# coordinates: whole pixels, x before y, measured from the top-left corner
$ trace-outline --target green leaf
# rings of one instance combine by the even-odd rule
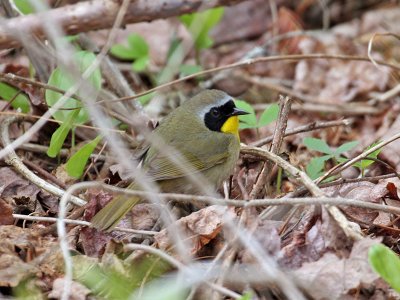
[[[19,93],[19,91],[15,88],[5,83],[1,82],[0,83],[0,97],[8,102],[12,100],[11,106],[16,109],[20,108],[22,112],[25,113],[29,112],[30,108],[29,100],[28,99],[23,93]]]
[[[369,262],[375,272],[379,274],[393,289],[400,293],[400,260],[396,253],[391,250],[387,247],[381,244],[373,245],[369,250],[368,256]]]
[[[307,147],[310,150],[312,150],[320,152],[327,154],[334,154],[334,152],[327,144],[324,140],[319,139],[310,137],[305,137],[307,138],[304,138],[303,142]]]
[[[149,47],[147,43],[144,38],[137,34],[132,34],[128,36],[128,41],[131,52],[135,59],[136,58],[147,57],[149,54]]]
[[[128,46],[120,44],[113,45],[110,50],[111,54],[120,59],[125,60],[135,60],[140,59],[144,60],[145,56],[149,60],[149,47],[146,41],[140,35],[136,34],[132,34],[128,36]],[[142,70],[145,68],[141,69]]]
[[[239,300],[251,300],[253,295],[253,293],[251,292],[246,292],[246,293],[242,295],[243,296],[237,299]]]
[[[364,159],[362,160],[357,162],[353,164],[354,167],[358,167],[359,169],[364,170],[374,163],[376,161]],[[382,148],[378,149],[367,156],[368,158],[372,158],[377,159],[377,158],[379,154],[382,150]],[[378,144],[380,142],[376,142],[366,148],[365,150],[368,150]]]
[[[186,76],[194,74],[199,72],[203,70],[203,68],[199,65],[192,65],[184,64],[179,67],[181,76]]]
[[[79,108],[78,110],[74,110],[71,114],[69,114],[67,118],[52,135],[49,148],[48,147],[47,155],[50,157],[56,157],[60,151],[67,136],[69,132],[73,126],[75,120],[79,114]]]
[[[145,70],[149,62],[149,58],[148,56],[144,56],[135,60],[132,64],[132,69],[137,72],[141,72],[141,71]]]
[[[35,13],[34,5],[33,7],[29,0],[25,0],[13,0],[13,1],[15,5],[21,13],[25,15]],[[39,0],[35,0],[37,1]]]
[[[335,157],[336,160],[340,163],[344,163],[348,161],[349,159],[344,157],[338,156],[340,157]]]
[[[250,114],[239,116],[240,123],[239,128],[242,129],[251,128],[255,128],[257,125],[257,119],[255,113],[255,112],[252,106],[246,102],[242,100],[235,100],[235,106],[240,109],[247,111]]]
[[[194,39],[195,48],[198,50],[210,48],[212,46],[213,42],[209,36],[209,33],[212,28],[219,23],[224,13],[224,8],[222,7],[207,10],[203,12],[183,15],[180,18],[181,22],[185,25],[191,34],[193,41]]]
[[[75,58],[79,67],[79,71],[80,71],[82,75],[92,64],[96,59],[96,55],[94,53],[87,51],[79,51],[75,53]],[[97,67],[92,73],[89,77],[88,79],[92,84],[95,88],[96,90],[100,90],[102,85],[102,79],[101,72],[99,67]]]
[[[258,122],[258,127],[266,126],[276,120],[277,120],[279,113],[279,105],[275,103],[273,104],[272,104],[265,109],[261,115]]]
[[[152,98],[154,97],[155,93],[155,92],[151,93],[150,93],[140,97],[136,99],[136,100],[140,102],[140,104],[144,106],[149,103]]]
[[[121,44],[116,44],[111,47],[110,52],[112,55],[122,60],[134,60],[136,57],[131,53],[131,49]]]
[[[320,157],[316,157],[312,159],[306,167],[306,172],[310,178],[314,180],[315,179],[319,177],[323,174],[323,171],[325,166],[325,162],[331,158],[333,156],[331,155],[327,155]]]
[[[334,152],[335,152],[335,156],[339,156],[339,155],[352,149],[360,142],[356,141],[350,141],[352,142],[347,142],[338,147]]]
[[[52,72],[52,73],[49,79],[48,84],[64,90],[70,89],[80,78],[74,78],[67,72],[58,67]],[[96,57],[93,53],[86,51],[79,51],[74,55],[74,59],[79,70],[82,75],[94,61]],[[63,121],[73,112],[70,109],[83,106],[81,102],[70,97],[60,109],[52,115],[56,120]],[[94,72],[89,76],[88,80],[96,90],[101,90],[101,83],[102,79],[101,75],[100,68],[96,68]],[[63,95],[51,90],[46,90],[45,97],[46,101],[49,106],[54,106]],[[89,118],[87,111],[85,109],[81,109],[76,121],[78,123],[85,123]],[[76,94],[80,95],[80,90]]]
[[[98,135],[95,139],[81,147],[75,154],[71,156],[69,160],[67,162],[65,167],[68,174],[72,177],[76,178],[80,178],[81,177],[83,173],[88,160],[90,156],[93,152],[100,141],[102,137]]]

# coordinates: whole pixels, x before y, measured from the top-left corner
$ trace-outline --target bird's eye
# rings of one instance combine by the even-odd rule
[[[214,108],[212,109],[211,110],[211,114],[212,116],[217,118],[218,117],[220,116],[220,113],[218,109]]]

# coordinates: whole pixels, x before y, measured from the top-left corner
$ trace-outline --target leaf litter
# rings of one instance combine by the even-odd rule
[[[188,246],[186,255],[205,263],[217,258],[224,264],[236,267],[257,266],[258,261],[251,250],[239,244],[225,220],[242,225],[260,246],[310,299],[396,299],[394,292],[368,265],[367,250],[373,245],[382,242],[398,252],[399,222],[396,215],[354,207],[340,207],[346,218],[362,227],[365,237],[357,241],[351,241],[323,206],[300,207],[277,219],[261,219],[263,208],[229,208],[212,205],[189,213],[167,227],[160,220],[160,206],[141,202],[120,222],[119,227],[139,230],[158,231],[153,237],[123,232],[104,233],[88,227],[67,226],[70,251],[74,253],[74,280],[71,287],[71,299],[126,297],[131,291],[144,288],[151,279],[173,275],[174,267],[141,250],[126,253],[122,245],[133,242],[150,245],[181,261],[174,246],[174,226],[180,230],[181,238]],[[370,102],[397,85],[398,74],[388,67],[377,67],[368,62],[319,59],[255,64],[231,71],[212,85],[252,104],[259,116],[266,106],[276,101],[283,88],[299,96],[300,108],[294,108],[289,118],[290,128],[317,121],[329,121],[353,115],[353,109],[373,105],[379,109],[379,113],[358,115],[353,126],[322,129],[285,138],[281,151],[289,154],[291,163],[302,169],[317,154],[306,149],[303,142],[304,137],[322,138],[335,150],[346,142],[358,140],[359,146],[346,155],[353,157],[375,141],[386,139],[398,133],[400,108],[395,97],[376,102]],[[13,213],[57,217],[57,199],[45,193],[14,170],[2,164],[0,172],[0,296],[11,293],[3,288],[16,288],[30,282],[49,297],[60,299],[65,282],[63,271],[64,265],[57,238],[51,233],[41,234],[50,223],[15,220]],[[199,55],[203,69],[236,62],[272,39],[275,33],[283,34],[316,27],[309,16],[316,8],[310,4],[285,5],[285,1],[278,1],[277,15],[271,15],[269,6],[258,0],[244,2],[228,8],[222,20],[211,32],[215,45]],[[372,8],[360,8],[359,17],[349,17],[330,11],[335,24],[323,32],[295,36],[267,46],[263,55],[327,53],[367,56],[367,46],[374,32],[396,31],[400,10],[388,2]],[[150,67],[147,74],[133,74],[122,68],[131,85],[145,91],[155,79],[148,74],[162,70],[168,57],[170,32],[188,48],[184,58],[185,63],[193,63],[196,59],[190,48],[192,42],[189,32],[175,18],[128,26],[119,32],[118,43],[123,43],[131,33],[143,35],[150,48]],[[348,198],[400,207],[398,195],[399,179],[390,179],[363,181],[357,168],[340,173],[337,178],[359,178],[360,182],[348,182],[322,189],[326,196]],[[242,156],[238,164],[232,182],[231,197],[248,198],[259,174],[262,164],[258,158]],[[18,154],[39,163],[48,172],[64,180],[67,186],[78,181],[65,176],[62,166],[66,161],[62,158],[51,159],[38,152],[20,149]],[[373,59],[398,62],[399,41],[392,37],[376,37],[372,53]],[[165,114],[196,88],[198,81],[190,81],[175,89],[167,103],[152,103],[157,118]],[[0,54],[5,60],[0,65],[2,71],[26,77],[30,76],[28,59],[22,52],[12,56],[5,52]],[[82,218],[88,222],[113,196],[102,190],[88,190],[84,196],[88,201]],[[279,171],[275,168],[272,172],[273,181],[266,194],[266,198],[279,197],[295,191],[299,184],[284,172],[281,176],[281,188],[277,190]],[[115,185],[120,179],[112,166],[116,161],[96,163],[83,180],[102,180]],[[16,82],[13,86],[26,94],[35,113],[41,114],[46,110],[43,90],[32,85]],[[262,285],[248,283],[246,289],[252,290],[254,299],[273,299],[269,295],[280,295],[275,286],[266,280]],[[378,158],[389,164],[395,170],[399,170],[398,139],[384,147]],[[273,133],[274,123],[265,128],[242,130],[240,139],[248,144]],[[377,176],[393,172],[386,166],[376,163],[363,176]],[[31,142],[48,146],[51,135],[47,128],[31,138]],[[105,44],[106,35],[104,31],[89,34],[98,47]],[[10,131],[13,138],[20,136],[29,125],[13,126]],[[343,110],[305,109],[306,105],[324,104]],[[86,131],[77,127],[75,138],[81,143],[89,139]],[[14,110],[2,101],[1,107],[10,113]],[[332,159],[325,164],[325,171],[336,164]],[[75,141],[69,135],[64,146],[73,145]],[[93,277],[104,286],[93,285]],[[349,8],[336,3],[345,12]],[[242,294],[244,289],[230,288]],[[109,275],[109,284],[103,281]]]

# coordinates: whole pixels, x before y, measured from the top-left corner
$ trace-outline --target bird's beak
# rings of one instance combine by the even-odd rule
[[[234,108],[233,113],[232,111],[231,116],[245,115],[249,114],[249,113],[243,110],[236,108]]]

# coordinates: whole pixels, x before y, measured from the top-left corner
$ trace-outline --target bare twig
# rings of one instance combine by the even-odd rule
[[[284,133],[286,129],[292,100],[288,97],[284,97],[280,96],[280,104],[279,117],[274,131],[272,143],[270,150],[273,154],[278,154],[283,141]],[[250,194],[250,199],[254,199],[260,197],[261,193],[265,186],[269,183],[270,175],[273,165],[270,161],[266,161],[256,182]]]
[[[366,157],[375,151],[396,140],[400,138],[400,133],[396,134],[383,141],[378,143],[374,146],[370,148],[354,158],[344,163],[339,164],[332,168],[328,171],[321,177],[318,179],[317,183],[321,182],[328,177],[332,175],[340,173],[342,171],[347,168],[351,166],[356,162]]]
[[[24,150],[37,153],[47,153],[48,149],[48,147],[42,145],[30,143],[26,143],[17,148]],[[66,149],[60,149],[59,156],[62,157],[66,157],[70,155],[71,154],[70,150]],[[105,155],[97,154],[92,154],[91,153],[90,158],[96,158],[99,160],[103,160],[103,162],[106,158],[106,156]]]
[[[23,176],[31,182],[39,187],[56,196],[61,197],[65,192],[65,191],[49,183],[36,175],[25,166],[20,158],[16,154],[14,150],[11,150],[5,159],[6,163],[12,166]],[[4,148],[11,143],[9,137],[9,126],[18,119],[15,117],[10,117],[4,120],[3,120],[0,126],[0,138]],[[87,202],[75,196],[71,196],[71,202],[76,205],[81,206],[85,205]]]
[[[257,63],[263,62],[286,61],[315,60],[313,59],[333,59],[344,60],[365,61],[370,62],[369,58],[365,56],[356,56],[336,54],[337,55],[327,54],[301,54],[297,55],[280,55],[276,56],[260,57],[243,61],[238,62],[206,70],[189,75],[176,80],[171,81],[167,83],[159,85],[156,87],[130,97],[125,97],[110,101],[125,101],[135,99],[153,92],[162,90],[166,88],[181,82],[187,81],[187,80],[207,75],[224,70],[242,67]],[[385,62],[386,61],[376,60],[378,64],[392,68],[396,70],[400,70],[400,66],[398,66]],[[103,101],[99,101],[96,103],[100,103]]]
[[[32,122],[37,120],[43,118],[43,116],[34,115],[20,112],[12,111],[6,111],[4,112],[0,112],[0,115],[23,117],[25,121],[30,121]],[[125,131],[111,128],[105,128],[105,129],[93,126],[80,124],[74,124],[74,126],[80,128],[84,128],[98,131],[103,130],[107,132],[113,132],[121,134],[125,134]],[[50,118],[45,121],[54,123],[61,124],[64,122],[62,121],[51,119]]]
[[[16,219],[26,220],[38,222],[56,222],[57,218],[50,217],[46,217],[30,216],[18,214],[13,214],[13,217]],[[123,232],[136,234],[153,236],[157,234],[159,233],[156,231],[152,231],[140,230],[125,228],[115,227],[114,230]],[[75,225],[86,226],[90,227],[91,223],[86,221],[78,220],[65,219],[65,223]]]
[[[317,185],[321,188],[329,187],[333,186],[342,185],[350,183],[367,182],[376,182],[383,179],[387,179],[391,178],[398,177],[398,174],[394,173],[390,173],[392,174],[388,174],[377,176],[371,177],[349,178],[340,178],[334,181],[324,183],[320,183]],[[284,197],[286,198],[297,197],[303,195],[307,190],[305,187],[301,187],[291,192]]]
[[[22,163],[28,166],[28,167],[32,169],[44,178],[49,180],[50,181],[51,181],[60,187],[60,188],[65,189],[67,188],[67,185],[52,174],[48,172],[42,168],[38,165],[29,160],[25,159],[23,159]]]
[[[137,196],[144,198],[148,197],[152,195],[164,200],[171,200],[175,201],[193,203],[193,202],[206,203],[214,205],[230,206],[247,208],[250,207],[275,206],[286,205],[314,205],[318,204],[325,205],[346,206],[357,207],[376,210],[400,215],[400,208],[398,207],[366,202],[350,198],[318,196],[316,197],[290,198],[277,198],[279,199],[270,198],[256,199],[247,201],[232,199],[225,199],[205,196],[170,193],[155,193],[121,188],[109,185],[99,182],[87,182],[85,183],[81,183],[78,188],[80,189],[84,186],[85,188],[92,187],[102,188],[103,189],[114,193]]]
[[[316,121],[296,128],[290,129],[285,131],[284,137],[294,135],[299,133],[312,131],[320,129],[335,127],[340,126],[347,126],[351,125],[354,121],[353,119],[346,119],[342,120],[339,120],[323,122]],[[257,141],[250,144],[250,146],[252,146],[259,147],[271,142],[273,137],[274,136],[269,136]]]
[[[323,193],[317,185],[303,172],[299,170],[278,156],[271,153],[265,150],[258,148],[246,146],[242,144],[241,151],[244,154],[248,154],[258,156],[258,157],[274,161],[277,164],[307,187],[311,194],[317,197],[323,197]],[[329,206],[327,208],[333,218],[337,221],[339,225],[347,235],[357,240],[363,238],[359,228],[355,228],[355,224],[349,222],[340,210],[339,211],[337,207]]]
[[[95,30],[110,28],[113,24],[121,5],[120,1],[106,0],[91,1],[83,2],[50,10],[45,12],[17,17],[1,24],[0,37],[0,49],[15,47],[20,44],[13,32],[25,32],[43,38],[45,31],[43,27],[43,19],[51,20],[55,23],[60,24],[66,34],[70,35]],[[194,0],[189,1],[175,0],[153,0],[149,2],[145,1],[130,1],[126,15],[124,16],[122,24],[143,22],[175,16],[197,11],[201,7],[205,9],[217,6],[223,6],[233,4],[244,0],[218,0],[214,1]]]

